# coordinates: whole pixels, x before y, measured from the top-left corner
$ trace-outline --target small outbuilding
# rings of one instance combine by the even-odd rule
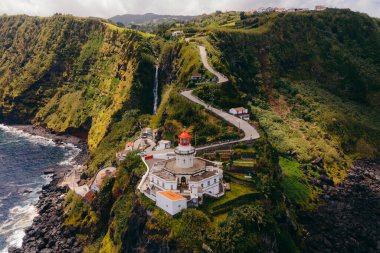
[[[157,151],[166,150],[166,149],[170,149],[171,145],[171,141],[167,140],[161,140],[158,142],[158,146],[156,148]]]
[[[182,211],[182,210],[187,208],[187,199],[179,194],[169,190],[165,191],[161,191],[157,192],[156,199],[156,205],[171,215],[174,215]]]

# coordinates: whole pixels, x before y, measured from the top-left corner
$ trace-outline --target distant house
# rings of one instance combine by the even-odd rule
[[[315,11],[322,11],[327,9],[327,7],[323,5],[316,5],[315,7]]]
[[[132,142],[128,142],[125,147],[125,150],[130,151],[134,150],[133,149],[133,147],[134,143]]]
[[[200,81],[202,79],[202,75],[200,73],[196,73],[191,76],[191,80],[196,81]]]
[[[161,140],[158,142],[158,146],[156,148],[157,151],[169,149],[171,146],[171,141],[167,140]]]
[[[274,11],[277,12],[285,12],[288,10],[286,9],[287,8],[278,7],[274,8]]]
[[[235,108],[231,108],[229,111],[229,113],[239,118],[247,121],[251,119],[250,118],[249,114],[248,109],[247,109],[243,107],[239,107]]]
[[[171,215],[174,215],[187,208],[187,199],[181,195],[170,190],[166,190],[168,191],[161,191],[157,192],[156,199],[156,205]]]
[[[184,36],[184,31],[180,30],[178,31],[173,31],[172,33],[172,37],[179,37]]]

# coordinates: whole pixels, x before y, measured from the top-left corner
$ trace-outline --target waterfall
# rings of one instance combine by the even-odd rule
[[[159,68],[159,64],[157,64],[156,67],[155,78],[153,90],[154,100],[153,110],[153,114],[156,114],[158,105],[158,76]]]

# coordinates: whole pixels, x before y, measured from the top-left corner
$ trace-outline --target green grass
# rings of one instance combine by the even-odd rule
[[[226,191],[224,196],[218,199],[214,200],[210,200],[210,201],[206,203],[205,202],[203,207],[201,207],[208,211],[207,212],[211,214],[213,213],[213,209],[216,208],[221,205],[236,199],[243,196],[251,194],[256,192],[255,190],[249,187],[232,182],[230,183],[231,189],[231,191]],[[218,214],[214,217],[216,217],[216,222],[218,222],[223,221],[221,220],[227,216],[223,214],[222,212],[222,214]]]
[[[304,208],[311,208],[312,206],[309,201],[313,198],[313,194],[311,186],[307,183],[306,178],[301,170],[300,165],[297,161],[288,159],[280,156],[280,165],[283,171],[284,175],[282,181],[282,185],[284,189],[286,195],[290,200],[291,202],[299,205]]]
[[[131,32],[135,32],[144,37],[145,38],[151,38],[156,36],[154,34],[146,33],[132,29],[124,27],[119,27],[115,25],[110,23],[104,22],[105,25],[112,30],[120,32],[124,32],[126,31]]]
[[[252,160],[253,161],[247,160],[234,160],[233,163],[233,165],[243,167],[254,167],[256,164],[256,162]]]

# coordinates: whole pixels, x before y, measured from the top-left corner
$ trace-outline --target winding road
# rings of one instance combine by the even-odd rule
[[[195,103],[204,106],[205,109],[211,112],[221,118],[222,118],[231,124],[243,131],[245,136],[239,140],[228,142],[226,142],[232,144],[250,140],[254,140],[260,138],[260,135],[254,126],[253,126],[246,121],[236,117],[228,113],[214,107],[206,103],[197,97],[192,94],[193,90],[189,90],[183,91],[180,94]],[[218,79],[218,83],[223,83],[229,81],[225,76],[214,69],[209,63],[207,58],[207,54],[206,50],[204,46],[199,46],[201,58],[205,68],[215,75]],[[216,144],[212,144],[205,147],[200,147],[196,149],[200,150],[212,147],[216,147],[227,143],[218,143]]]
[[[208,61],[207,56],[206,48],[203,46],[199,46],[201,59],[203,64],[208,71],[215,75],[218,79],[218,83],[223,83],[229,81],[224,75],[217,71],[210,65]]]
[[[241,139],[233,142],[240,142],[257,139],[260,138],[260,135],[256,129],[250,124],[246,121],[236,117],[228,113],[216,108],[211,106],[192,94],[193,90],[188,90],[180,93],[181,95],[185,97],[191,101],[200,105],[204,106],[204,108],[216,115],[222,118],[236,127],[240,129],[244,132],[245,137]],[[214,144],[217,145],[219,144]]]

